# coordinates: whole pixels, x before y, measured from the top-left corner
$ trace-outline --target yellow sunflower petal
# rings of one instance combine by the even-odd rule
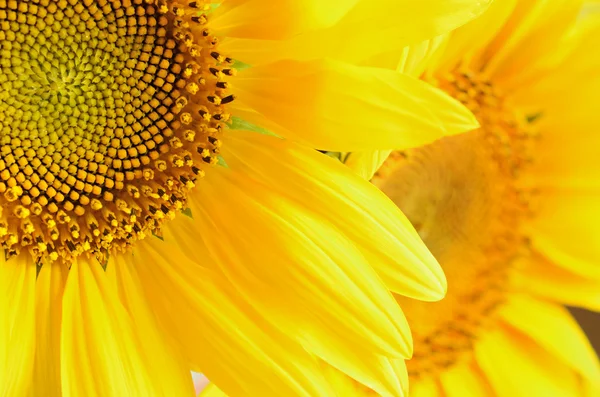
[[[195,236],[201,236],[220,270],[260,311],[291,335],[301,338],[306,334],[306,340],[314,337],[324,341],[334,337],[341,338],[349,346],[360,344],[368,346],[380,354],[411,355],[411,341],[406,320],[382,282],[350,240],[313,212],[279,194],[274,194],[269,188],[252,179],[252,173],[237,173],[230,169],[224,169],[205,176],[210,185],[196,193],[190,207],[197,216],[194,220]],[[231,162],[231,140],[225,154],[232,169],[237,167]],[[312,205],[319,205],[318,201],[306,201]],[[225,191],[228,195],[218,194]]]
[[[518,291],[533,294],[546,300],[568,305],[586,308],[590,310],[600,311],[600,278],[595,278],[580,275],[554,264],[538,252],[533,252],[531,257],[519,264],[519,272],[516,274],[513,282]]]
[[[444,395],[442,389],[435,377],[423,377],[416,380],[411,383],[409,391],[410,391],[410,397],[443,397]]]
[[[579,394],[583,397],[595,397],[599,395],[600,395],[600,386],[598,386],[598,382],[586,382],[584,381],[581,388],[581,394]]]
[[[347,396],[369,396],[373,395],[373,391],[355,382],[354,380],[343,373],[332,367],[327,365],[323,365],[323,371],[325,375],[338,397]]]
[[[429,62],[441,53],[440,49],[445,46],[447,39],[447,35],[441,35],[414,45],[403,48],[399,55],[397,50],[372,59],[361,65],[394,69],[411,76],[416,77],[420,76],[426,68]],[[347,154],[343,160],[344,163],[359,175],[365,179],[370,180],[375,173],[387,158],[392,150],[370,150],[368,151],[354,151]]]
[[[586,28],[586,23],[570,37],[575,44],[575,49],[569,53],[552,74],[548,74],[536,84],[527,87],[518,91],[516,99],[520,106],[528,110],[531,114],[539,113],[539,120],[536,127],[540,130],[541,134],[535,161],[531,170],[532,184],[545,188],[550,187],[573,188],[598,191],[600,187],[600,169],[595,148],[600,144],[600,139],[597,134],[591,132],[600,129],[600,123],[595,108],[588,105],[597,99],[600,88],[600,57],[595,49],[600,38],[600,12],[594,20],[594,29]],[[566,89],[573,94],[566,97],[562,95]]]
[[[80,260],[71,266],[67,280],[63,301],[63,314],[61,344],[61,367],[63,395],[68,396],[97,395],[107,396],[172,394],[184,396],[193,394],[193,386],[188,371],[183,371],[171,362],[171,352],[164,352],[165,346],[153,324],[147,308],[143,308],[143,313],[134,313],[127,310],[119,300],[115,270],[116,262],[110,259],[105,271],[97,261]],[[131,290],[127,291],[126,302],[130,305],[139,301],[135,294],[139,292],[134,284],[130,283]],[[187,385],[182,383],[183,378],[187,380]],[[131,307],[140,308],[139,304]]]
[[[439,266],[410,223],[393,203],[374,186],[358,178],[340,163],[318,153],[283,140],[239,132],[232,136],[227,148],[229,157],[244,174],[253,176],[283,197],[289,197],[298,204],[325,219],[347,235],[378,272],[388,287],[399,294],[425,300],[435,300],[443,298],[446,288],[445,278]],[[281,181],[294,181],[284,185]]]
[[[369,66],[395,70],[413,77],[420,77],[425,70],[431,63],[435,59],[440,55],[447,42],[448,34],[444,34],[420,42],[409,46],[375,55],[357,64],[363,66]]]
[[[600,130],[600,119],[595,108],[588,105],[597,99],[600,88],[600,76],[597,72],[600,68],[600,57],[598,67],[594,72],[599,77],[586,79],[585,83],[579,83],[568,88],[574,95],[567,98],[557,93],[551,94],[555,98],[560,96],[561,100],[546,101],[546,106],[540,115],[540,119],[537,127],[542,134],[536,147],[535,160],[530,170],[529,183],[537,188],[546,189],[558,188],[594,192],[600,192],[600,165],[597,148],[600,144],[600,135],[594,132]]]
[[[137,273],[142,280],[147,297],[163,326],[181,345],[193,369],[203,373],[222,390],[231,395],[275,395],[324,396],[329,395],[329,390],[318,369],[317,361],[289,337],[269,324],[221,277],[178,254],[178,247],[170,243],[171,235],[165,235],[164,240],[142,241],[135,252],[142,259],[133,263]],[[192,253],[198,262],[207,265],[213,260],[198,241]]]
[[[228,396],[215,385],[211,383],[197,396],[200,397],[226,397]]]
[[[5,261],[2,253],[0,261],[0,291],[3,297],[0,302],[0,396],[18,396],[27,395],[31,382],[31,377],[34,364],[35,338],[35,288],[36,266],[27,254]]]
[[[512,294],[500,310],[500,316],[507,323],[532,339],[542,347],[585,377],[590,381],[597,382],[600,387],[600,362],[586,336],[570,313],[563,307],[556,304],[546,303],[524,295]]]
[[[32,396],[42,395],[50,397],[61,397],[60,350],[60,341],[62,310],[61,305],[64,288],[68,272],[67,267],[62,265],[48,265],[41,268],[37,277],[36,284],[36,340],[35,363],[32,386]]]
[[[391,359],[375,354],[362,346],[357,345],[351,349],[336,340],[321,341],[314,339],[307,345],[310,351],[324,360],[323,366],[329,381],[333,383],[332,387],[339,395],[343,389],[348,388],[357,390],[361,388],[360,384],[382,396],[400,396],[407,395],[408,381],[406,374],[406,366],[403,359]],[[337,356],[331,353],[337,351]]]
[[[492,1],[486,0],[481,1],[465,0],[425,0],[417,2],[409,0],[362,0],[334,27],[335,33],[331,36],[335,45],[331,46],[335,58],[350,61],[357,61],[366,57],[367,53],[378,49],[377,53],[402,47],[420,42],[450,31],[473,19],[485,11]],[[351,45],[339,45],[349,39],[354,39]]]
[[[392,151],[390,150],[372,150],[370,151],[357,151],[349,153],[345,156],[343,160],[346,165],[361,177],[366,180],[370,180],[376,172],[386,160]]]
[[[440,382],[444,391],[445,397],[477,397],[490,396],[494,395],[493,391],[482,375],[479,369],[472,363],[467,361],[456,363],[440,374]]]
[[[254,65],[286,59],[308,60],[322,58],[332,58],[354,63],[364,61],[378,54],[399,50],[404,47],[445,33],[480,15],[490,4],[491,0],[424,0],[417,2],[410,0],[360,0],[339,22],[327,29],[312,31],[283,42],[268,40],[226,39],[220,45],[224,50],[237,56],[243,61]]]
[[[113,382],[103,382],[105,375],[102,370],[102,363],[106,364],[107,359],[99,356],[111,352],[116,362],[121,365],[123,359],[129,356],[121,357],[118,352],[114,357],[114,352],[119,349],[120,338],[106,338],[107,346],[102,346],[103,340],[96,333],[99,326],[104,329],[118,326],[107,312],[104,298],[88,269],[82,270],[76,264],[69,271],[63,298],[63,309],[61,341],[61,371],[62,393],[66,396],[91,395],[98,394],[117,395],[117,390],[124,390],[122,377],[114,376]],[[90,311],[90,305],[101,306],[94,311]],[[120,349],[126,350],[128,346],[126,342]],[[77,373],[73,372],[74,367],[78,369]],[[108,366],[107,373],[112,368]],[[81,267],[86,268],[84,263]],[[90,343],[90,339],[95,342]]]
[[[518,2],[510,18],[486,50],[489,58],[486,69],[496,84],[500,85],[507,92],[527,84],[528,79],[534,78],[539,71],[536,66],[543,62],[544,57],[552,55],[560,39],[566,32],[568,27],[576,20],[581,7],[582,1],[574,0],[534,0],[526,2]]]
[[[570,119],[569,113],[577,114],[579,110],[585,114],[590,112],[589,100],[597,96],[600,77],[597,72],[600,67],[600,55],[596,49],[600,34],[600,11],[588,12],[583,8],[576,23],[557,45],[552,57],[547,61],[548,65],[542,70],[537,70],[537,77],[531,79],[531,83],[524,85],[514,92],[514,101],[521,107],[535,112],[544,111],[542,121],[549,119],[548,125],[552,127],[555,120],[561,121],[565,119],[564,114]],[[586,117],[584,122],[597,119],[592,111],[591,117]],[[567,90],[573,94],[566,98],[563,94]],[[580,119],[576,118],[572,121],[577,123]]]
[[[397,50],[390,51],[375,55],[357,64],[361,66],[376,67],[386,69],[395,70],[398,66],[401,59],[405,52]],[[410,75],[416,77],[418,76]]]
[[[430,62],[437,57],[442,52],[441,49],[445,47],[448,41],[448,35],[441,35],[410,46],[404,47],[401,54],[400,60],[396,68],[399,72],[407,74],[411,76],[418,77],[424,72]]]
[[[401,382],[403,394],[408,396],[409,392],[409,376],[408,371],[407,364],[405,360],[394,359],[390,360],[396,374],[398,378]]]
[[[280,126],[275,133],[288,138],[307,143],[318,149],[337,151],[380,149],[395,149],[419,146],[446,135],[459,133],[478,127],[473,115],[457,101],[425,83],[391,70],[354,66],[335,61],[317,61],[307,62],[283,61],[276,63],[248,69],[238,76],[236,88],[240,101]]]
[[[496,394],[502,396],[544,397],[553,396],[567,396],[576,395],[579,388],[579,382],[574,372],[566,365],[529,339],[516,332],[501,328],[486,331],[475,345],[476,360]]]
[[[555,264],[580,275],[600,279],[600,207],[598,203],[598,196],[597,192],[583,193],[568,190],[564,191],[545,192],[543,201],[534,220],[529,227],[533,246]]]
[[[443,52],[437,62],[434,63],[436,73],[447,71],[456,66],[459,62],[463,62],[473,57],[473,61],[479,60],[474,55],[485,48],[485,47],[495,35],[500,30],[515,7],[517,0],[495,0],[485,12],[479,17],[473,20],[449,34],[450,38]],[[477,69],[483,65],[477,63],[471,66]],[[484,56],[483,62],[487,61]]]
[[[387,365],[394,371],[397,385],[395,390],[386,390],[371,383],[366,383],[370,386],[365,385],[362,381],[358,382],[347,374],[327,364],[322,364],[322,369],[327,379],[335,391],[337,396],[341,397],[350,396],[359,396],[372,397],[376,396],[387,397],[399,397],[408,396],[408,377],[406,365],[404,360],[391,360],[387,359]],[[364,365],[370,365],[366,361]]]
[[[396,375],[392,374],[391,369],[383,357],[379,358],[374,355],[372,342],[363,341],[359,344],[348,347],[348,338],[332,337],[331,331],[326,328],[321,322],[328,324],[332,322],[325,313],[318,322],[299,322],[281,318],[281,310],[271,303],[264,310],[265,316],[275,322],[278,327],[282,328],[290,335],[303,342],[306,347],[314,354],[335,367],[366,384],[379,386],[372,387],[379,390],[388,390],[397,388]],[[190,260],[197,260],[198,242],[196,235],[203,229],[202,225],[196,225],[193,220],[180,219],[174,222],[172,226],[165,228],[164,239],[170,241],[175,241],[179,248]],[[312,309],[317,312],[326,312],[330,309],[317,307]],[[399,321],[403,324],[405,320],[400,311]],[[402,348],[406,355],[410,353],[407,346]],[[404,332],[408,333],[405,323],[402,327]],[[323,305],[326,299],[322,299],[319,305]],[[312,308],[309,304],[305,303],[308,309]],[[365,316],[370,317],[369,312],[365,312]],[[333,330],[336,335],[340,330]],[[261,259],[260,263],[264,263],[265,259]],[[359,304],[358,299],[353,305]],[[349,355],[349,349],[354,353]],[[314,294],[319,294],[318,289]],[[409,337],[407,343],[411,343]],[[297,317],[297,313],[292,317]]]
[[[539,141],[544,148],[566,140],[566,135],[571,137],[575,134],[585,134],[586,140],[596,138],[596,134],[589,134],[590,129],[598,128],[598,119],[593,107],[588,104],[597,98],[600,87],[600,76],[597,72],[600,68],[600,55],[596,50],[597,44],[600,39],[600,11],[592,24],[593,29],[587,28],[587,23],[579,23],[575,26],[584,25],[581,29],[573,28],[574,32],[565,39],[567,43],[557,46],[557,50],[562,50],[555,61],[555,66],[538,71],[537,78],[530,84],[524,85],[514,92],[513,102],[529,114],[539,114],[539,128],[546,139]],[[576,140],[571,139],[567,148],[577,145]],[[588,153],[590,145],[586,147],[581,146],[582,153]],[[565,126],[572,134],[564,134]],[[566,91],[572,93],[567,97],[562,94]],[[573,157],[574,164],[578,164],[578,158]]]
[[[210,22],[211,28],[222,37],[235,37],[251,39],[259,39],[276,40],[288,38],[296,34],[315,29],[321,29],[331,26],[341,19],[359,0],[331,0],[327,1],[315,0],[279,0],[275,2],[268,0],[224,0],[211,15]]]
[[[134,255],[124,254],[115,257],[114,260],[120,301],[135,323],[139,354],[145,362],[148,373],[153,379],[153,393],[160,395],[193,395],[194,391],[193,385],[189,375],[189,366],[181,352],[177,350],[178,343],[172,339],[172,336],[162,330],[155,316],[154,311],[146,299],[139,279],[135,273],[132,262],[137,260]]]

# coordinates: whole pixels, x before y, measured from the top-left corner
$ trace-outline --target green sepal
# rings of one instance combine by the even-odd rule
[[[191,208],[187,207],[189,208],[186,208],[182,210],[181,209],[181,213],[193,219],[193,215],[191,209]]]
[[[230,118],[230,122],[226,125],[232,130],[243,130],[252,132],[256,132],[261,134],[268,135],[276,137],[281,138],[281,137],[274,133],[264,128],[251,123],[238,117],[234,116]]]

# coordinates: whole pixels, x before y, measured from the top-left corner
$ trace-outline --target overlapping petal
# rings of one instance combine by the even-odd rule
[[[530,79],[534,79],[539,72],[539,68],[543,68],[545,62],[552,58],[557,44],[576,20],[581,9],[582,1],[574,0],[537,0],[528,2],[517,2],[511,16],[488,46],[484,58],[487,59],[486,70],[496,83],[500,85],[508,92],[528,84]]]
[[[476,359],[487,380],[497,395],[506,396],[530,396],[534,397],[571,395],[575,391],[579,389],[579,381],[575,373],[565,364],[555,358],[532,340],[513,330],[502,328],[496,328],[485,333],[475,346]]]
[[[479,17],[462,26],[449,34],[449,38],[445,47],[439,56],[438,60],[429,65],[430,70],[437,73],[451,70],[460,63],[468,64],[476,70],[484,66],[488,59],[484,56],[478,56],[490,43],[493,38],[504,25],[516,6],[517,0],[496,0],[491,3],[489,8]]]
[[[369,151],[358,151],[345,154],[344,159],[344,163],[361,177],[366,180],[370,180],[392,152],[391,150],[373,150]]]
[[[174,235],[166,234],[163,242],[157,239],[141,243],[138,251],[142,257],[142,261],[131,261],[142,282],[146,296],[159,318],[162,326],[182,347],[192,368],[203,373],[222,390],[230,395],[270,395],[279,393],[303,396],[327,396],[330,392],[319,371],[317,361],[298,344],[265,320],[270,313],[259,314],[223,277],[181,255],[173,262],[169,252],[178,252],[177,246],[172,244]],[[199,263],[209,265],[210,255],[197,243],[193,254]]]
[[[31,394],[52,397],[61,397],[61,365],[60,344],[62,317],[62,298],[68,273],[68,267],[59,265],[53,266],[42,266],[35,281],[36,307],[36,339],[35,360]]]
[[[27,394],[31,385],[31,373],[33,369],[36,338],[35,331],[35,285],[36,267],[32,260],[25,257],[6,261],[3,255],[0,261],[0,291],[3,295],[0,305],[0,391],[6,396]]]
[[[533,252],[531,257],[519,264],[519,272],[515,274],[513,282],[517,291],[532,294],[548,301],[570,305],[600,312],[600,278],[595,278],[580,274],[555,264],[538,252]]]
[[[243,295],[280,327],[299,337],[306,333],[306,339],[317,337],[324,341],[335,335],[344,339],[349,346],[359,343],[367,345],[383,354],[410,355],[410,340],[405,319],[382,282],[350,240],[309,211],[282,198],[267,193],[267,189],[254,181],[213,174],[210,178],[212,187],[230,192],[227,197],[220,197],[212,192],[201,192],[195,197],[202,202],[202,206],[191,205],[192,211],[197,214],[196,230],[212,230],[202,238],[220,269]],[[235,218],[239,223],[232,223]]]
[[[446,397],[478,397],[494,395],[494,392],[483,376],[477,364],[468,359],[456,364],[440,375],[440,381]]]
[[[219,35],[230,38],[277,40],[286,39],[298,34],[313,30],[328,28],[338,22],[348,11],[354,7],[359,0],[332,0],[328,1],[312,0],[279,0],[275,2],[268,0],[224,0],[211,15],[210,22],[211,26]]]
[[[408,45],[420,42],[450,31],[476,17],[486,10],[491,0],[428,0],[416,2],[409,0],[359,0],[354,7],[348,10],[338,22],[326,29],[314,30],[285,41],[232,38],[223,41],[222,48],[228,52],[238,54],[241,61],[254,65],[285,59],[311,60],[322,58],[331,58],[354,63],[359,63],[379,54],[400,49]]]
[[[432,377],[427,377],[413,383],[410,387],[410,397],[443,397],[443,390],[442,390],[438,380]]]
[[[271,121],[272,132],[290,139],[306,143],[313,147],[324,150],[339,151],[378,149],[400,149],[418,146],[432,141],[445,135],[454,134],[477,128],[478,124],[471,113],[457,101],[427,84],[392,70],[354,66],[340,62],[319,60],[309,62],[285,61],[247,69],[238,75],[235,90],[240,99],[240,103],[255,110],[256,114],[245,114],[255,124],[264,125],[266,119]]]
[[[354,175],[341,164],[314,151],[308,150],[286,141],[266,136],[255,136],[240,132],[232,135],[226,149],[231,166],[260,181],[282,197],[302,209],[309,210],[335,226],[354,242],[364,257],[368,258],[388,286],[394,291],[417,299],[434,300],[441,298],[445,290],[445,279],[436,261],[427,249],[410,223],[392,202],[375,187]],[[276,157],[282,160],[277,168],[270,167]]]
[[[62,393],[66,396],[95,395],[112,396],[135,395],[192,395],[193,387],[188,370],[182,363],[158,330],[150,310],[143,300],[137,281],[131,278],[127,268],[119,268],[120,275],[117,279],[115,266],[125,261],[121,258],[117,261],[110,260],[104,269],[99,262],[80,260],[71,266],[64,291],[61,343],[61,373]],[[81,370],[76,373],[73,368]]]
[[[532,339],[547,351],[579,373],[590,382],[595,383],[600,387],[600,362],[587,338],[575,320],[569,313],[566,308],[534,299],[523,295],[513,294],[499,312],[503,321],[509,324]]]
[[[600,210],[597,193],[591,192],[580,193],[575,191],[561,190],[562,191],[546,192],[535,219],[528,227],[532,237],[532,245],[540,252],[557,265],[578,274],[596,279],[600,278],[600,266],[597,261],[600,256],[600,237],[599,228]]]

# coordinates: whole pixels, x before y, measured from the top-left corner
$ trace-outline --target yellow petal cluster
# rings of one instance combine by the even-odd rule
[[[189,369],[205,373],[217,387],[232,396],[296,395],[330,396],[349,374],[384,395],[404,395],[407,391],[406,359],[412,354],[412,339],[402,311],[390,291],[417,299],[439,300],[447,287],[441,270],[406,218],[382,193],[341,164],[313,150],[406,149],[478,126],[472,114],[461,103],[415,78],[372,65],[372,59],[451,30],[480,15],[492,1],[454,0],[401,1],[379,0],[289,1],[239,0],[0,0],[0,244],[4,252],[0,261],[0,394],[10,396],[181,396],[194,394]]]

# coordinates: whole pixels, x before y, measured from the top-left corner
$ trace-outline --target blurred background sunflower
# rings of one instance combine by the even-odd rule
[[[600,122],[597,106],[600,96],[600,59],[597,47],[600,40],[600,16],[596,6],[579,1],[529,1],[496,0],[484,15],[454,32],[405,50],[398,69],[420,76],[451,95],[473,111],[482,125],[478,130],[405,151],[349,153],[340,158],[384,191],[404,212],[444,269],[448,280],[448,296],[439,303],[424,303],[398,297],[414,332],[415,352],[408,364],[411,396],[596,396],[600,394],[600,367],[597,355],[564,304],[600,311],[600,171],[598,133]],[[389,52],[378,59],[380,65],[389,64],[394,58]],[[369,395],[371,391],[359,387],[352,392]]]

